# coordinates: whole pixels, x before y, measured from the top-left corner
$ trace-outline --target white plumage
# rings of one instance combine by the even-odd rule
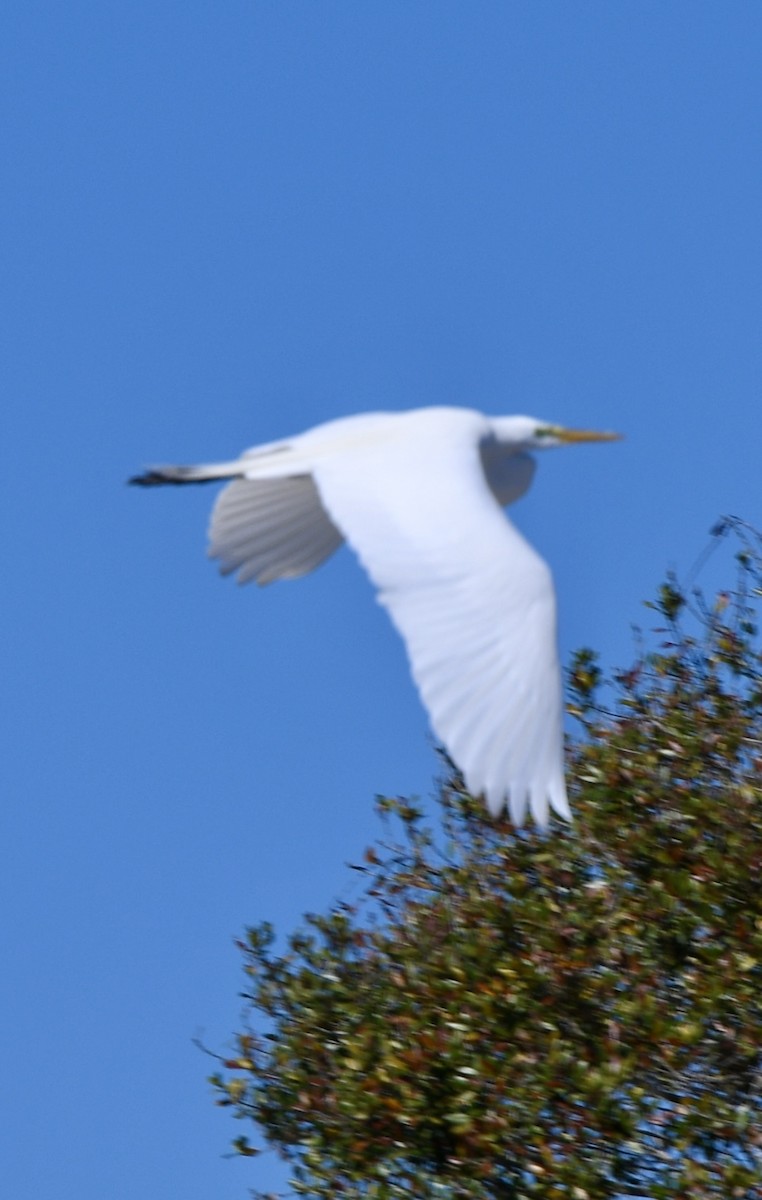
[[[557,655],[555,597],[549,569],[501,510],[529,488],[536,464],[527,451],[570,442],[611,440],[617,435],[568,430],[527,417],[490,418],[467,409],[429,408],[402,413],[360,415],[332,421],[291,439],[253,448],[232,462],[189,467],[157,467],[132,480],[145,485],[233,479],[216,500],[210,526],[210,555],[218,559],[223,573],[237,572],[239,581],[268,582],[305,575],[331,555],[345,539],[355,550],[406,645],[413,675],[435,732],[461,770],[470,792],[483,795],[495,815],[507,804],[513,821],[520,825],[529,809],[538,825],[547,826],[549,809],[570,818],[564,778],[561,674]]]

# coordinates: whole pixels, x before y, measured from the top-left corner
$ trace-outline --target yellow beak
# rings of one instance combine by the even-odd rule
[[[602,442],[609,442],[623,439],[622,435],[614,432],[605,432],[570,429],[562,427],[555,427],[550,431],[561,441],[567,443]]]

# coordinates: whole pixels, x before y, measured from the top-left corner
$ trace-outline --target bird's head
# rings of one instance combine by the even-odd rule
[[[490,419],[496,439],[502,446],[514,446],[517,451],[529,451],[554,447],[569,444],[591,442],[607,442],[620,440],[621,435],[612,432],[572,429],[527,416],[508,416]]]

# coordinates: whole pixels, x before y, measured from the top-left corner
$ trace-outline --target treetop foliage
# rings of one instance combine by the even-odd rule
[[[715,531],[717,541],[732,534],[738,545],[735,586],[710,602],[667,579],[652,607],[660,622],[656,650],[641,648],[634,664],[605,685],[592,653],[579,652],[570,671],[571,710],[584,734],[569,750],[568,769],[574,824],[556,823],[547,835],[492,820],[452,770],[441,788],[441,827],[432,830],[418,805],[403,799],[380,800],[385,833],[356,868],[365,884],[362,900],[310,918],[278,954],[267,924],[251,929],[242,945],[247,979],[246,1025],[213,1081],[219,1099],[289,1160],[297,1195],[395,1200],[556,1200],[758,1198],[762,1193],[762,663],[753,616],[754,598],[762,594],[762,543],[741,522],[727,521]],[[257,1153],[245,1135],[234,1142],[242,1154]]]

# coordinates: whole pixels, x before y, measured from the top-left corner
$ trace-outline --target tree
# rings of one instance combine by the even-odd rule
[[[599,698],[603,685],[592,653],[578,653],[570,673],[572,708],[585,734],[570,750],[569,771],[575,822],[544,835],[491,820],[451,770],[441,789],[441,828],[432,833],[417,805],[400,799],[379,802],[390,835],[367,851],[360,867],[368,885],[361,903],[309,918],[278,954],[268,925],[250,930],[244,943],[249,1028],[237,1035],[235,1053],[213,1078],[218,1100],[255,1125],[292,1165],[294,1192],[316,1197],[427,1198],[650,1198],[761,1197],[762,1181],[762,662],[750,607],[762,579],[761,540],[739,522],[727,521],[715,533],[740,538],[737,587],[709,604],[667,579],[654,606],[663,622],[659,644],[614,679],[607,709]],[[244,1136],[234,1143],[243,1154],[257,1153]]]

